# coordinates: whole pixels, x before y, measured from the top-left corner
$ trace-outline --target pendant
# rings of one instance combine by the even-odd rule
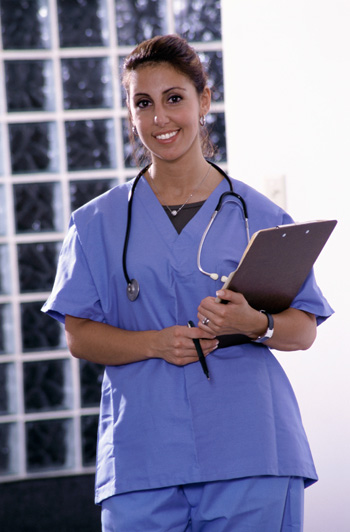
[[[175,217],[178,213],[179,212],[175,210],[171,210],[172,217],[173,215]]]

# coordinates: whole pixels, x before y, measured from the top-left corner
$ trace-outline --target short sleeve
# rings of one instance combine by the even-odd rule
[[[66,314],[82,318],[90,319],[96,321],[105,321],[97,289],[90,271],[88,263],[81,245],[75,225],[74,224],[70,227],[65,239],[60,253],[54,285],[50,296],[43,306],[42,311],[48,314],[52,317],[64,323]]]
[[[317,284],[313,270],[311,270],[310,274],[309,274],[296,297],[293,301],[291,305],[294,308],[308,312],[316,316],[317,324],[318,326],[334,313],[334,311],[322,293],[321,290]]]

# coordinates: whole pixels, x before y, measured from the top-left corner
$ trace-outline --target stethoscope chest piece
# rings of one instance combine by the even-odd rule
[[[135,301],[139,294],[140,289],[138,281],[136,279],[132,279],[127,285],[127,296],[130,301]]]

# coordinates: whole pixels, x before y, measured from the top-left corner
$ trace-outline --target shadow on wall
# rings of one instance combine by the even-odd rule
[[[100,519],[101,515],[100,507],[94,505],[94,475],[84,475],[80,476],[34,480],[7,483],[0,485],[0,532],[96,532],[101,530]]]

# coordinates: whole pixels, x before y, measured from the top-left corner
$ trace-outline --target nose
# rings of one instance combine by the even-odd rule
[[[158,107],[155,112],[154,119],[154,124],[160,127],[164,127],[169,121],[169,120],[165,111],[163,108]]]

